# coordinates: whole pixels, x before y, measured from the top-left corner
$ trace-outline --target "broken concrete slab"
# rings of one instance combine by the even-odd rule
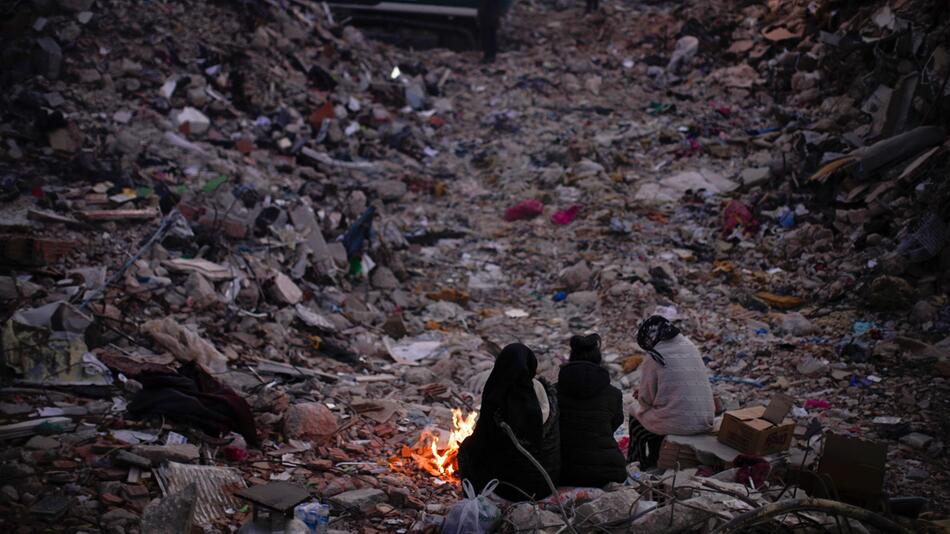
[[[366,488],[344,492],[328,498],[329,503],[337,510],[355,512],[366,512],[372,509],[376,504],[386,502],[387,496],[384,491],[374,488]]]
[[[934,438],[931,436],[917,432],[913,432],[900,438],[900,443],[913,448],[921,450],[926,450]]]
[[[151,467],[152,463],[150,459],[133,453],[126,450],[119,450],[114,458],[115,462],[124,465],[135,466],[143,469],[147,469]]]
[[[516,532],[528,534],[556,534],[563,531],[564,525],[563,519],[559,515],[539,507],[538,505],[530,503],[518,503],[509,508],[505,515],[505,519],[513,528]]]
[[[398,288],[399,284],[398,280],[389,268],[382,266],[378,266],[372,271],[371,279],[374,287],[379,289],[390,290]]]
[[[731,464],[740,453],[740,452],[718,441],[716,434],[701,434],[697,435],[680,436],[678,435],[669,435],[665,439],[677,445],[688,447],[694,450],[699,461],[704,465],[710,465]]]
[[[192,444],[186,443],[182,444],[152,445],[138,445],[133,447],[132,453],[136,455],[147,459],[154,464],[158,464],[168,461],[182,463],[195,463],[199,459],[200,453],[199,448]]]
[[[186,107],[175,115],[175,126],[180,129],[187,128],[188,132],[195,135],[201,135],[207,132],[210,126],[210,119],[200,111],[191,107]]]
[[[57,439],[48,436],[36,435],[29,439],[24,446],[25,448],[33,450],[52,450],[57,449],[61,446],[61,442]]]
[[[280,272],[276,272],[272,281],[270,288],[270,293],[273,298],[279,302],[286,305],[294,305],[300,302],[303,297],[303,291],[286,275]]]
[[[316,268],[319,273],[324,274],[331,272],[333,265],[333,258],[329,247],[317,222],[313,209],[309,206],[302,205],[290,212],[290,217],[295,227],[305,240],[305,246],[310,252]],[[338,243],[333,244],[343,246]]]
[[[149,503],[143,511],[142,520],[142,534],[156,534],[168,532],[178,532],[185,533],[191,531],[197,502],[197,483],[191,483],[181,491],[167,496],[161,499],[155,499]]]
[[[231,266],[222,265],[199,258],[188,259],[182,258],[178,258],[162,262],[163,265],[171,271],[185,273],[198,272],[208,280],[214,282],[226,281],[234,278],[234,274]]]

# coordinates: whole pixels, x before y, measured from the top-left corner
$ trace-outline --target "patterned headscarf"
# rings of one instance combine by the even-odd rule
[[[654,361],[665,367],[664,357],[653,348],[660,342],[671,339],[679,334],[680,330],[665,318],[658,315],[654,315],[642,323],[637,332],[637,342],[640,347],[651,355]]]

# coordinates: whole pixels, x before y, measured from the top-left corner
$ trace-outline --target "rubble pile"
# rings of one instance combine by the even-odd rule
[[[154,524],[229,533],[252,518],[263,497],[241,495],[264,483],[291,482],[332,507],[331,531],[401,532],[437,529],[461,491],[451,476],[435,477],[413,463],[423,435],[452,431],[453,408],[472,413],[499,347],[520,340],[539,354],[539,372],[554,382],[571,334],[594,330],[603,336],[606,366],[632,406],[643,355],[633,337],[640,320],[655,312],[674,320],[701,347],[725,410],[763,403],[780,392],[794,398],[795,444],[778,461],[786,466],[815,464],[822,430],[887,444],[886,492],[921,496],[939,513],[947,512],[946,409],[950,363],[948,120],[950,112],[948,17],[937,1],[604,3],[599,13],[581,17],[581,3],[518,2],[505,20],[498,62],[479,66],[477,52],[399,49],[368,40],[316,1],[152,2],[62,0],[24,3],[4,13],[0,108],[0,279],[3,384],[0,406],[0,524],[21,533],[49,529],[110,533],[154,531]],[[576,497],[568,508],[574,529],[598,531],[631,519],[645,532],[699,524],[714,516],[723,521],[771,501],[785,483],[772,478],[750,495],[729,470],[714,476],[698,465],[690,472],[630,475],[637,482]],[[506,508],[501,529],[557,532],[565,519],[552,501]]]

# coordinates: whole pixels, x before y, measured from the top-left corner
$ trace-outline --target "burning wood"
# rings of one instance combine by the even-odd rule
[[[458,468],[457,459],[459,447],[464,439],[473,433],[478,412],[472,412],[464,415],[461,409],[452,409],[453,420],[452,429],[446,442],[440,438],[440,434],[429,431],[424,431],[416,444],[412,447],[403,447],[401,458],[406,460],[411,459],[417,467],[444,481],[458,482],[457,472]]]

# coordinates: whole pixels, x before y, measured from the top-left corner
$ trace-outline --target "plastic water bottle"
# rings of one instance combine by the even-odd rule
[[[306,510],[307,504],[300,504],[294,507],[294,518],[303,522],[305,522],[306,516]]]
[[[317,508],[318,504],[314,503],[313,504],[309,504],[305,512],[305,516],[304,521],[308,528],[312,532],[316,532],[318,524],[318,512]]]
[[[318,520],[318,514],[317,507],[320,504],[316,502],[309,502],[295,506],[294,513],[295,518],[301,521],[307,526],[308,532],[312,534],[315,531]]]
[[[314,532],[316,534],[327,534],[329,529],[330,507],[328,504],[317,504],[315,507],[316,514]]]
[[[326,534],[329,529],[330,507],[326,504],[322,504],[318,502],[308,502],[297,506],[294,510],[295,517],[304,523],[312,534]]]

